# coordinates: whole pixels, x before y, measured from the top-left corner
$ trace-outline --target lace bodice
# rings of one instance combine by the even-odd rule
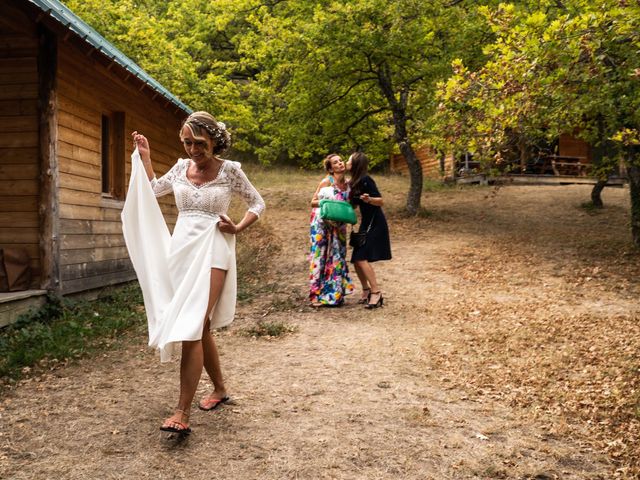
[[[264,201],[243,172],[238,162],[224,160],[216,178],[213,180],[200,185],[193,184],[187,177],[186,173],[191,159],[179,159],[177,163],[163,176],[159,179],[155,178],[150,182],[156,197],[165,195],[173,191],[176,199],[176,205],[180,214],[201,214],[218,216],[227,213],[234,193],[238,193],[248,206],[249,211],[259,216],[265,209]]]

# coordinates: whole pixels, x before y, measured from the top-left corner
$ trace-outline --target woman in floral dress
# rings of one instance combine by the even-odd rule
[[[341,306],[344,302],[345,296],[353,291],[353,284],[350,278],[346,256],[347,245],[347,225],[342,223],[324,221],[320,217],[319,202],[323,199],[330,199],[348,201],[349,195],[349,188],[345,179],[346,165],[338,154],[329,154],[324,161],[324,166],[329,175],[321,181],[314,195],[311,203],[312,209],[310,225],[310,273],[309,277],[310,289],[310,300],[313,307],[330,306]]]

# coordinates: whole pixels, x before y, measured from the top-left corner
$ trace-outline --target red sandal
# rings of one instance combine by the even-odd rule
[[[201,410],[208,411],[215,410],[223,404],[228,403],[231,397],[225,396],[219,399],[218,398],[214,398],[210,396],[205,397],[199,402],[198,406]]]

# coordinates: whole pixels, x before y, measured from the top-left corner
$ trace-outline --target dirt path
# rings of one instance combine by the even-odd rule
[[[237,322],[218,336],[222,359],[234,403],[212,413],[192,411],[193,435],[186,441],[168,438],[157,429],[174,404],[178,364],[161,365],[140,339],[137,344],[58,370],[44,379],[27,381],[1,399],[0,478],[23,479],[219,478],[238,479],[455,479],[488,478],[529,479],[611,479],[615,467],[588,442],[588,432],[578,424],[568,431],[551,411],[533,411],[512,403],[517,388],[464,382],[479,364],[474,355],[475,330],[493,315],[497,322],[518,312],[536,313],[546,309],[561,315],[576,314],[576,308],[597,315],[637,315],[637,283],[624,290],[605,289],[589,294],[567,271],[590,267],[577,249],[565,244],[576,256],[548,258],[545,245],[558,241],[548,224],[560,204],[575,210],[572,203],[585,194],[585,189],[547,189],[542,209],[512,215],[516,205],[525,205],[533,190],[504,189],[501,204],[484,199],[488,191],[475,192],[453,208],[447,194],[429,199],[436,216],[412,222],[399,219],[393,224],[394,260],[378,267],[388,306],[368,312],[350,301],[344,308],[315,311],[305,305],[306,260],[301,245],[306,245],[306,210],[285,210],[275,227],[284,244],[274,272],[281,285],[274,293],[240,307]],[[253,339],[237,333],[257,318],[294,325],[298,331],[275,340]],[[606,222],[617,222],[624,217],[625,194],[620,190],[607,199],[614,209]],[[540,225],[547,225],[530,252],[520,252]],[[557,227],[565,232],[573,227],[559,220]],[[503,242],[519,238],[517,246]],[[199,394],[209,387],[203,380]]]

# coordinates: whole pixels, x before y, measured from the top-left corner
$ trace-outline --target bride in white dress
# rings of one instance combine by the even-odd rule
[[[158,349],[162,361],[168,361],[175,348],[181,345],[180,388],[179,400],[174,414],[163,423],[161,430],[184,434],[190,433],[189,418],[191,405],[204,367],[214,386],[214,391],[199,401],[199,409],[212,410],[229,400],[224,383],[217,349],[210,329],[228,325],[234,318],[236,298],[235,236],[256,221],[265,208],[263,199],[246,177],[239,164],[219,157],[230,145],[230,136],[224,125],[205,112],[195,112],[186,119],[180,132],[180,137],[189,158],[180,160],[160,179],[156,178],[152,168],[149,144],[146,138],[137,132],[132,134],[136,148],[132,157],[132,170],[129,189],[122,215],[124,237],[142,289],[149,326],[149,345]],[[169,232],[155,197],[171,193],[175,195],[179,215],[172,236]],[[226,215],[233,195],[238,193],[249,207],[241,222],[235,223]]]

